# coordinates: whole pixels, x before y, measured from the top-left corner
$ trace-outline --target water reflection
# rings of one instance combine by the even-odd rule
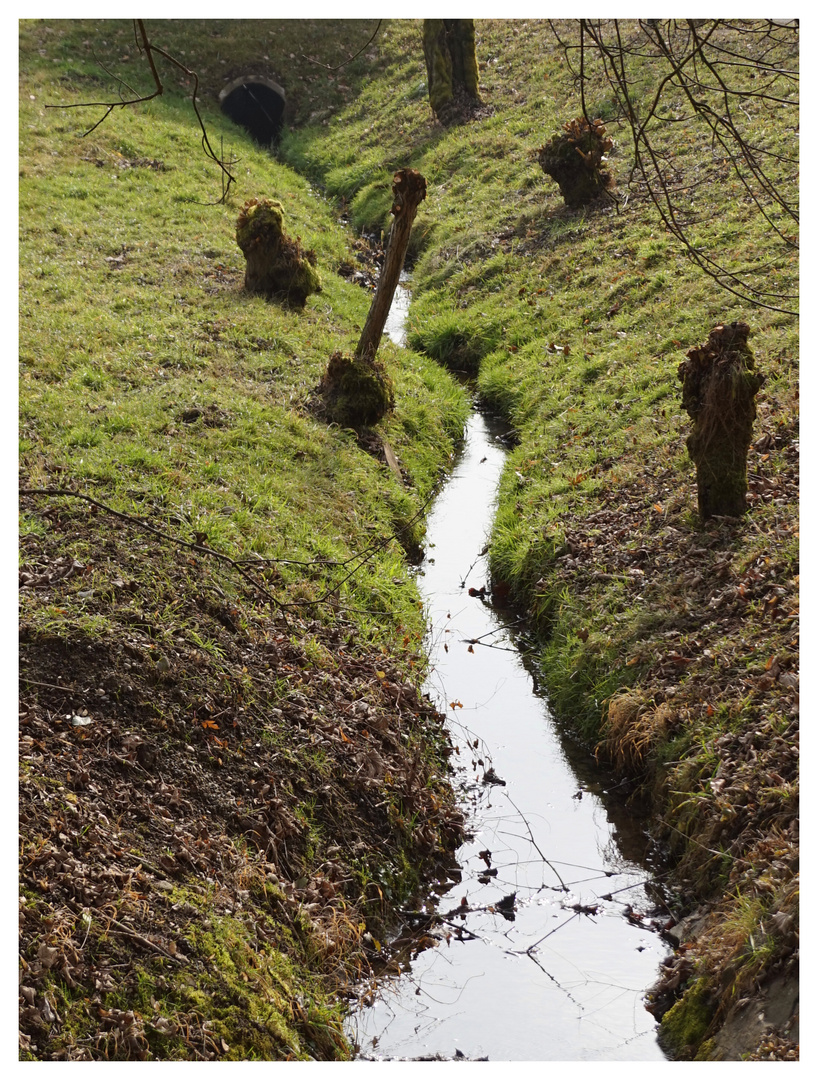
[[[486,549],[508,432],[476,412],[468,423],[464,449],[431,514],[419,584],[427,606],[432,673],[426,689],[448,721],[459,766],[456,787],[471,830],[452,867],[403,913],[403,928],[391,951],[388,966],[361,994],[361,1008],[349,1019],[348,1034],[368,1058],[614,1061],[664,1061],[653,1018],[644,1009],[643,996],[668,950],[651,926],[646,839],[631,809],[604,789],[604,778],[580,746],[559,732],[527,666],[516,619],[495,610],[487,600]],[[410,293],[399,286],[385,332],[402,345]]]
[[[465,448],[429,519],[429,552],[419,581],[428,609],[433,672],[426,689],[448,718],[459,766],[458,791],[472,827],[470,837],[456,855],[460,870],[404,915],[406,944],[399,979],[380,979],[370,1007],[361,1009],[350,1022],[350,1033],[366,1057],[407,1058],[462,1055],[493,1060],[663,1060],[652,1017],[644,1010],[643,995],[667,950],[651,926],[642,833],[621,805],[603,802],[599,774],[585,766],[577,770],[578,748],[562,741],[516,645],[513,633],[484,598],[487,572],[484,553],[504,451],[483,417],[476,413],[469,423]]]

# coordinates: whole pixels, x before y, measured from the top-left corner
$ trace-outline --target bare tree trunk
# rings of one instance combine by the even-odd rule
[[[478,67],[476,57],[474,21],[470,19],[425,19],[423,27],[423,42],[427,73],[430,105],[435,115],[444,122],[456,118],[459,106],[468,108],[480,104],[478,77]]]
[[[426,195],[426,180],[420,173],[412,169],[401,169],[394,175],[392,188],[394,197],[392,211],[394,218],[387,243],[383,266],[372,302],[355,355],[357,359],[371,362],[376,355],[393,298],[404,263],[412,226],[419,205]]]
[[[746,509],[747,477],[747,458],[752,438],[752,428],[756,413],[754,399],[765,378],[754,370],[754,359],[747,342],[751,329],[743,322],[714,326],[705,345],[690,350],[678,373],[683,385],[682,404],[693,420],[693,429],[687,440],[688,451],[696,466],[699,514],[703,522],[713,516],[742,516]]]

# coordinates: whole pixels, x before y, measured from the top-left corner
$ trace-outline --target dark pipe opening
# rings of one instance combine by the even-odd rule
[[[222,111],[235,122],[246,129],[256,142],[266,147],[277,144],[282,130],[285,101],[285,91],[271,80],[262,77],[246,76],[229,83],[221,92],[219,98]]]

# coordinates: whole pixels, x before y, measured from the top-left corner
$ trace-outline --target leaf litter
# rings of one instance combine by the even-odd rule
[[[257,1045],[272,1045],[267,1057],[348,1056],[339,1020],[316,1019],[316,1009],[284,993],[280,1006],[288,1026],[277,1036],[274,1022],[223,1020],[231,989],[213,968],[211,931],[225,919],[239,924],[253,957],[282,953],[295,964],[305,960],[329,1001],[342,1001],[352,982],[369,972],[368,928],[378,936],[394,902],[461,842],[464,823],[447,783],[449,746],[440,714],[381,649],[361,640],[341,611],[319,621],[305,610],[271,615],[245,582],[217,605],[206,559],[181,558],[155,537],[134,539],[125,523],[61,509],[62,528],[25,538],[21,571],[20,862],[21,1054],[54,1060],[146,1059],[167,1056],[205,1060],[246,1056]],[[53,613],[76,609],[83,579],[93,573],[95,588],[75,621]],[[24,496],[25,511],[53,523],[57,513]],[[95,551],[83,566],[66,552],[82,543]],[[316,663],[316,644],[327,661]]]
[[[589,663],[609,673],[613,655],[624,685],[598,704],[605,717],[596,751],[652,795],[659,817],[655,834],[674,859],[679,909],[693,913],[671,932],[682,946],[651,992],[651,1008],[660,1019],[686,987],[708,971],[717,1001],[715,1029],[741,1011],[735,1000],[746,1001],[772,978],[798,985],[799,775],[799,627],[798,504],[798,433],[779,424],[758,437],[749,458],[747,517],[713,519],[702,529],[687,510],[695,501],[692,482],[680,482],[678,470],[640,461],[637,475],[627,477],[625,462],[612,500],[588,514],[565,512],[560,519],[561,546],[537,589],[543,597],[571,595],[568,631],[578,639],[574,664]],[[798,1044],[779,1033],[759,1041],[758,1060],[795,1060]]]

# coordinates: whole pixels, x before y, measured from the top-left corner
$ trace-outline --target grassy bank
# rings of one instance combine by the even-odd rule
[[[625,184],[631,163],[625,126],[617,123],[609,85],[599,80],[585,88],[590,115],[603,117],[616,143],[609,159],[622,199],[570,211],[533,157],[538,148],[582,110],[578,90],[547,22],[478,22],[478,56],[485,109],[471,122],[444,130],[429,113],[419,23],[391,23],[377,39],[371,69],[348,107],[289,133],[282,156],[345,203],[357,227],[378,227],[387,218],[389,173],[399,165],[414,165],[428,178],[429,192],[415,265],[411,344],[449,367],[475,373],[483,400],[509,417],[519,436],[504,477],[491,551],[494,592],[527,612],[542,641],[542,674],[558,714],[653,796],[656,834],[674,860],[674,901],[678,915],[698,914],[679,929],[685,948],[655,996],[659,1013],[677,1000],[663,1027],[675,1054],[708,1057],[777,1053],[775,1034],[765,1044],[761,1027],[734,1038],[746,1000],[797,976],[798,744],[798,329],[795,317],[742,302],[693,266],[640,189]],[[749,462],[748,514],[740,520],[697,521],[695,472],[684,445],[690,422],[681,409],[677,367],[717,322],[747,321],[759,368],[765,375]],[[665,147],[689,196],[695,242],[725,258],[749,261],[753,280],[775,277],[785,293],[797,291],[797,254],[774,252],[768,223],[755,211],[725,158],[671,100],[679,116]],[[746,100],[747,136],[773,155],[792,152],[793,109],[766,109]],[[655,89],[649,64],[640,73],[642,95]]]
[[[432,359],[384,345],[381,356],[395,385],[396,409],[378,429],[357,432],[327,425],[314,416],[310,400],[333,351],[354,349],[371,295],[348,280],[361,262],[334,205],[225,121],[210,94],[201,105],[212,141],[240,159],[230,200],[220,206],[220,174],[203,159],[187,88],[168,77],[164,96],[137,109],[119,111],[83,138],[101,112],[66,107],[117,92],[91,57],[92,48],[128,71],[136,67],[131,23],[23,23],[20,66],[21,888],[21,1055],[29,1060],[346,1058],[341,1003],[350,983],[366,973],[392,906],[457,841],[461,826],[447,783],[447,745],[437,716],[418,695],[423,617],[406,559],[423,536],[423,509],[459,439],[468,405],[465,393]],[[315,252],[323,289],[300,311],[245,294],[234,223],[243,201],[271,195],[284,204],[286,230]],[[164,46],[193,54],[207,31],[173,23]],[[400,480],[385,459],[385,438],[399,461]]]
[[[628,189],[629,145],[604,82],[588,85],[588,110],[607,121],[619,201],[570,211],[536,162],[535,150],[582,110],[577,88],[547,22],[477,22],[483,109],[472,121],[446,130],[429,114],[419,22],[386,22],[360,56],[376,22],[169,22],[156,41],[196,68],[211,141],[240,158],[232,204],[218,206],[220,175],[202,156],[184,78],[168,70],[163,98],[113,116],[82,140],[77,136],[100,116],[43,106],[110,99],[111,84],[91,53],[143,88],[130,23],[25,23],[21,29],[21,469],[25,489],[69,489],[96,501],[32,493],[22,503],[24,1053],[34,1057],[343,1057],[336,992],[367,965],[385,903],[458,834],[443,775],[445,753],[436,720],[414,694],[422,620],[404,558],[422,536],[422,508],[455,444],[467,402],[444,368],[473,373],[482,397],[516,427],[490,553],[495,595],[525,611],[540,638],[543,680],[559,715],[653,797],[656,836],[675,862],[671,896],[683,945],[655,995],[669,1043],[678,1056],[793,1055],[786,1016],[769,1033],[743,1023],[772,985],[785,1001],[797,969],[798,509],[798,327],[794,317],[745,305],[691,265],[639,189]],[[384,352],[396,389],[396,412],[365,438],[318,423],[308,402],[332,351],[353,348],[370,298],[345,280],[359,264],[349,233],[387,228],[394,168],[415,166],[429,182],[413,236],[412,353]],[[747,517],[699,525],[677,366],[718,321],[745,320],[765,384],[758,398]],[[786,291],[797,281],[797,262],[772,253],[766,228],[696,125],[677,124],[666,147],[686,184],[701,243],[748,259]],[[244,295],[234,218],[246,197],[280,198],[290,232],[316,251],[324,289],[298,313]],[[276,162],[254,148],[215,108],[220,86],[250,69],[286,87],[288,128]],[[745,102],[750,135],[773,153],[792,149],[792,114]],[[400,457],[402,485],[383,461],[384,437]]]

